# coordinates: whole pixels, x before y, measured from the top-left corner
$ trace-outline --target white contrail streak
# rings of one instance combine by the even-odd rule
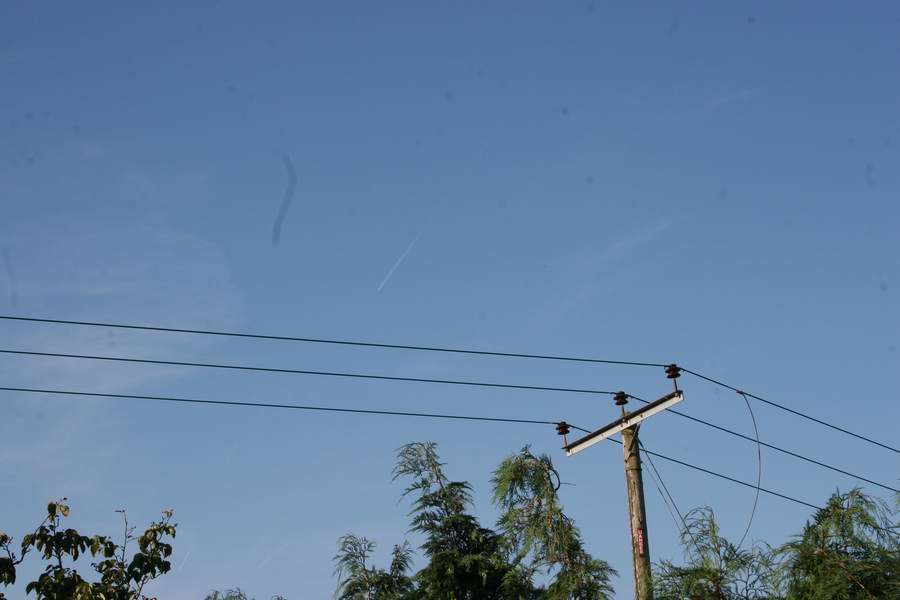
[[[377,288],[377,292],[381,291],[393,274],[410,252],[418,240],[420,235],[421,234],[417,234],[410,243],[405,250],[399,257],[392,267],[385,276]]]
[[[178,569],[179,573],[183,568],[187,560],[190,555],[190,550],[188,550],[180,564]]]

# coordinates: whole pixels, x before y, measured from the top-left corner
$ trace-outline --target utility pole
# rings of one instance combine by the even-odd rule
[[[636,600],[653,600],[651,581],[651,567],[641,465],[639,441],[639,424],[625,429],[621,432],[625,463],[625,475],[627,490],[634,571],[635,594]]]
[[[630,396],[620,391],[614,395],[615,404],[621,407],[621,418],[563,447],[568,457],[617,433],[621,433],[624,456],[625,474],[629,514],[629,527],[631,535],[635,591],[635,600],[653,600],[649,543],[641,466],[639,431],[641,423],[647,418],[662,411],[683,400],[683,394],[678,388],[676,379],[680,376],[680,370],[675,364],[666,366],[667,377],[673,380],[675,391],[632,412],[626,412],[625,407]],[[558,424],[557,431],[562,434],[568,433],[568,425],[564,422]]]

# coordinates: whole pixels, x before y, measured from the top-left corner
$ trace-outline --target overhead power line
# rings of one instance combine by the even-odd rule
[[[900,489],[891,486],[862,476],[795,452],[741,433],[694,416],[673,408],[667,408],[666,411],[681,417],[728,434],[776,451],[818,466],[879,487],[900,494]],[[645,404],[650,404],[647,400],[629,394],[629,397]]]
[[[742,390],[723,382],[704,375],[686,368],[682,368],[683,371],[701,379],[733,391],[741,395],[753,398],[764,403],[834,430],[891,451],[900,455],[900,449],[877,441],[871,438],[853,432],[841,427],[811,416],[778,403]]]
[[[550,425],[558,425],[560,422],[550,421],[446,414],[358,409],[316,406],[202,399],[147,395],[103,393],[63,390],[2,386],[0,391],[59,395],[81,397],[93,397],[117,399],[131,399],[179,403],[285,409],[343,413],[375,414],[389,416],[402,416],[444,419]],[[720,473],[648,450],[642,449],[645,453],[737,484],[756,489],[754,485]],[[766,488],[759,488],[763,492],[820,511],[821,507]],[[589,434],[589,430],[570,424],[572,428]],[[621,444],[616,438],[607,438],[616,443]]]
[[[526,424],[557,425],[555,421],[549,421],[509,418],[489,417],[450,414],[344,408],[286,404],[187,398],[163,396],[88,392],[48,389],[13,387],[0,387],[0,391],[31,393],[87,397],[95,397],[117,399],[134,399],[178,403],[286,409],[328,412],[365,414],[430,418]]]
[[[397,344],[323,338],[277,335],[190,328],[180,328],[92,321],[87,321],[4,315],[0,315],[0,320],[51,324],[99,327],[156,332],[188,334],[313,343],[391,349],[503,357],[537,359],[586,363],[651,367],[666,367],[664,363],[614,360],[584,357],[466,349],[462,348]],[[772,401],[750,393],[687,368],[682,368],[683,371],[709,382],[737,392],[834,430],[894,452],[900,454],[900,449],[856,433]]]
[[[66,358],[168,366],[177,366],[259,372],[263,372],[391,381],[508,389],[601,395],[614,395],[615,392],[596,389],[527,385],[503,383],[410,377],[344,372],[297,369],[213,363],[148,359],[100,355],[89,355],[4,349],[0,349],[0,353],[5,354],[57,358]],[[873,480],[769,443],[760,441],[730,429],[715,424],[674,409],[666,409],[674,414],[734,436],[741,438],[830,470],[871,484],[893,492],[900,492],[900,489]],[[628,396],[648,405],[648,401],[636,396]]]
[[[645,454],[656,457],[723,479],[753,489],[757,489],[757,485],[750,483],[719,473],[686,462],[644,449]],[[818,510],[823,509],[821,507],[763,487],[758,487],[759,491],[787,500]],[[621,445],[621,441],[610,437],[609,439]]]
[[[295,374],[392,381],[440,384],[496,388],[588,394],[614,395],[615,392],[584,388],[576,388],[541,386],[485,382],[424,378],[355,373],[253,366],[228,364],[146,359],[100,355],[91,355],[0,349],[0,353],[14,355],[61,358],[67,358],[171,366],[177,366],[291,374]]]
[[[206,335],[228,337],[326,344],[390,349],[420,351],[503,357],[618,365],[649,367],[666,367],[661,363],[628,361],[557,355],[534,354],[510,352],[467,349],[448,347],[422,346],[347,340],[250,333],[225,331],[167,327],[100,322],[68,320],[0,315],[1,320],[71,325],[76,325],[159,332]]]

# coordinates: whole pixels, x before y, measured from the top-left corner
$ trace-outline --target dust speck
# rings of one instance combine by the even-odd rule
[[[887,292],[889,288],[887,282],[882,281],[879,286],[880,291],[883,292]]]
[[[870,163],[866,165],[864,173],[865,180],[867,185],[871,187],[875,185],[875,181],[874,174],[875,169],[874,164]]]
[[[680,26],[680,15],[675,15],[672,19],[669,25],[668,30],[668,34],[674,34],[679,30]]]

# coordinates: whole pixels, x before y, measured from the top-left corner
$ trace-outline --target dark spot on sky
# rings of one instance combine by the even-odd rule
[[[848,145],[854,145],[856,140],[855,139],[855,138],[851,136],[852,137],[848,137],[847,142]]]
[[[724,187],[719,190],[717,197],[720,200],[727,200],[729,196],[729,190]]]
[[[564,116],[569,116],[570,112],[569,108],[567,107],[561,107],[559,110],[560,114]]]
[[[892,344],[888,346],[888,352],[892,353],[896,352],[896,345]]]
[[[866,184],[871,187],[875,185],[874,172],[875,168],[873,164],[870,163],[866,165],[864,174],[865,178]]]
[[[9,295],[11,304],[14,308],[18,307],[19,297],[18,298],[17,280],[15,270],[12,262],[11,251],[8,247],[2,250],[2,255],[5,271],[6,271],[9,288]]]
[[[668,33],[673,34],[677,32],[680,26],[680,15],[675,15],[672,19],[669,25],[668,29]]]
[[[30,112],[26,113],[26,119],[30,121],[33,120],[34,120],[34,114],[33,112]]]
[[[595,183],[596,179],[593,175],[587,176],[586,183],[592,185]]]
[[[75,124],[71,126],[71,128],[72,132],[77,135],[81,133],[81,128],[79,125]]]
[[[33,155],[29,155],[26,159],[27,164],[30,166],[34,166],[37,162],[37,158]]]
[[[879,286],[880,291],[883,292],[887,292],[889,288],[887,282],[882,281]]]
[[[752,25],[756,23],[756,19],[755,16],[751,16],[753,15],[749,16],[748,15],[747,22],[750,25]]]
[[[296,184],[296,173],[292,162],[288,154],[284,154],[282,158],[287,172],[288,180],[281,204],[273,226],[272,241],[273,245],[277,246],[280,241],[281,231],[282,225],[292,202]]]
[[[236,93],[237,89],[235,85],[231,84],[228,84],[226,88],[227,92],[227,93],[232,94]]]
[[[444,93],[444,97],[446,101],[453,101],[454,99],[454,95],[452,91],[448,90],[447,89]]]

